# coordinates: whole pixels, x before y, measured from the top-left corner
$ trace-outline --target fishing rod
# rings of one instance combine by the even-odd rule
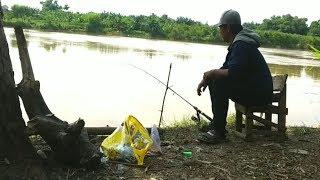
[[[183,97],[170,87],[166,85],[166,84],[156,77],[145,70],[134,65],[131,64],[129,65],[137,69],[142,71],[156,80],[160,83],[165,86],[175,94],[188,104],[194,108],[197,113],[197,118],[193,117],[192,120],[195,120],[200,121],[200,114],[202,115],[210,121],[213,121],[213,119],[209,116],[203,112],[197,107],[192,104],[187,100]]]

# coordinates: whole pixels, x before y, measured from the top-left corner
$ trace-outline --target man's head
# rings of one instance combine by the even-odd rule
[[[234,38],[243,28],[241,24],[241,19],[239,14],[237,11],[233,10],[230,9],[230,10],[225,11],[222,15],[218,24],[220,30],[220,34],[224,41],[231,43]]]

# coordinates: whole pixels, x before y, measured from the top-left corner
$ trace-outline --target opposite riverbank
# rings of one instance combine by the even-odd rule
[[[25,6],[15,5],[4,11],[4,25],[8,27],[19,26],[26,28],[45,31],[53,31],[79,33],[86,33],[94,35],[106,35],[132,37],[178,41],[199,43],[218,44],[223,43],[219,34],[219,29],[217,26],[201,23],[185,17],[179,17],[175,19],[171,18],[166,15],[158,16],[154,14],[147,16],[143,15],[135,16],[127,16],[115,13],[109,12],[96,13],[92,12],[86,13],[72,12],[56,4],[49,4],[47,8],[44,4],[42,10]],[[244,27],[255,30],[261,36],[261,43],[263,47],[283,48],[292,49],[308,49],[310,45],[318,49],[320,48],[320,38],[317,32],[313,32],[313,28],[308,26],[305,19],[289,15],[277,16],[266,19],[262,24],[248,23],[243,24]]]

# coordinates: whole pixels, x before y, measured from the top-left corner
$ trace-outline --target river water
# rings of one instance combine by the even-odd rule
[[[227,50],[227,46],[178,42],[159,40],[150,40],[126,37],[110,37],[26,30],[25,32],[30,56],[35,76],[41,83],[41,92],[50,109],[58,117],[69,122],[73,122],[80,117],[85,120],[87,126],[117,126],[130,114],[134,115],[146,126],[158,124],[165,87],[143,72],[131,66],[132,65],[144,69],[166,83],[170,63],[172,63],[170,86],[182,96],[211,116],[211,107],[208,90],[201,96],[197,96],[196,89],[204,71],[220,67],[224,61]],[[320,61],[313,60],[312,54],[306,51],[260,48],[273,74],[289,74],[288,83],[287,101],[289,112],[287,119],[287,124],[292,126],[301,125],[316,127],[320,125]],[[164,108],[163,123],[167,125],[184,118],[189,117],[195,113],[193,108],[172,93],[168,92]],[[13,29],[5,28],[15,75],[16,84],[21,81],[21,70],[17,46]],[[234,113],[234,104],[230,103],[229,113]]]

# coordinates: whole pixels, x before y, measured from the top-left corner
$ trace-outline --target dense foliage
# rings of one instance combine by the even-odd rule
[[[173,19],[166,15],[158,16],[154,14],[147,16],[142,15],[138,16],[125,16],[109,12],[97,13],[75,13],[68,11],[69,5],[60,6],[56,0],[46,0],[41,2],[42,6],[42,10],[19,5],[15,5],[4,13],[5,17],[4,21],[6,26],[14,26],[18,25],[29,28],[44,30],[62,31],[90,33],[98,34],[115,35],[174,40],[209,43],[223,43],[219,36],[219,31],[217,27],[201,23],[185,17],[180,17]],[[309,28],[306,23],[307,19],[305,18],[292,17],[291,15],[286,15],[282,16],[274,16],[269,19],[265,19],[261,24],[253,23],[245,23],[244,26],[255,30],[260,34],[263,46],[287,48],[307,48],[309,44],[317,48],[320,48],[320,21],[314,21]]]
[[[307,22],[307,18],[302,18],[294,17],[289,14],[281,16],[273,16],[269,19],[267,19],[263,20],[263,23],[259,25],[259,30],[274,30],[282,32],[295,34],[306,35],[308,32],[308,27],[306,23]]]
[[[309,30],[309,34],[311,35],[318,36],[320,37],[320,20],[316,21],[313,21],[310,26]]]

